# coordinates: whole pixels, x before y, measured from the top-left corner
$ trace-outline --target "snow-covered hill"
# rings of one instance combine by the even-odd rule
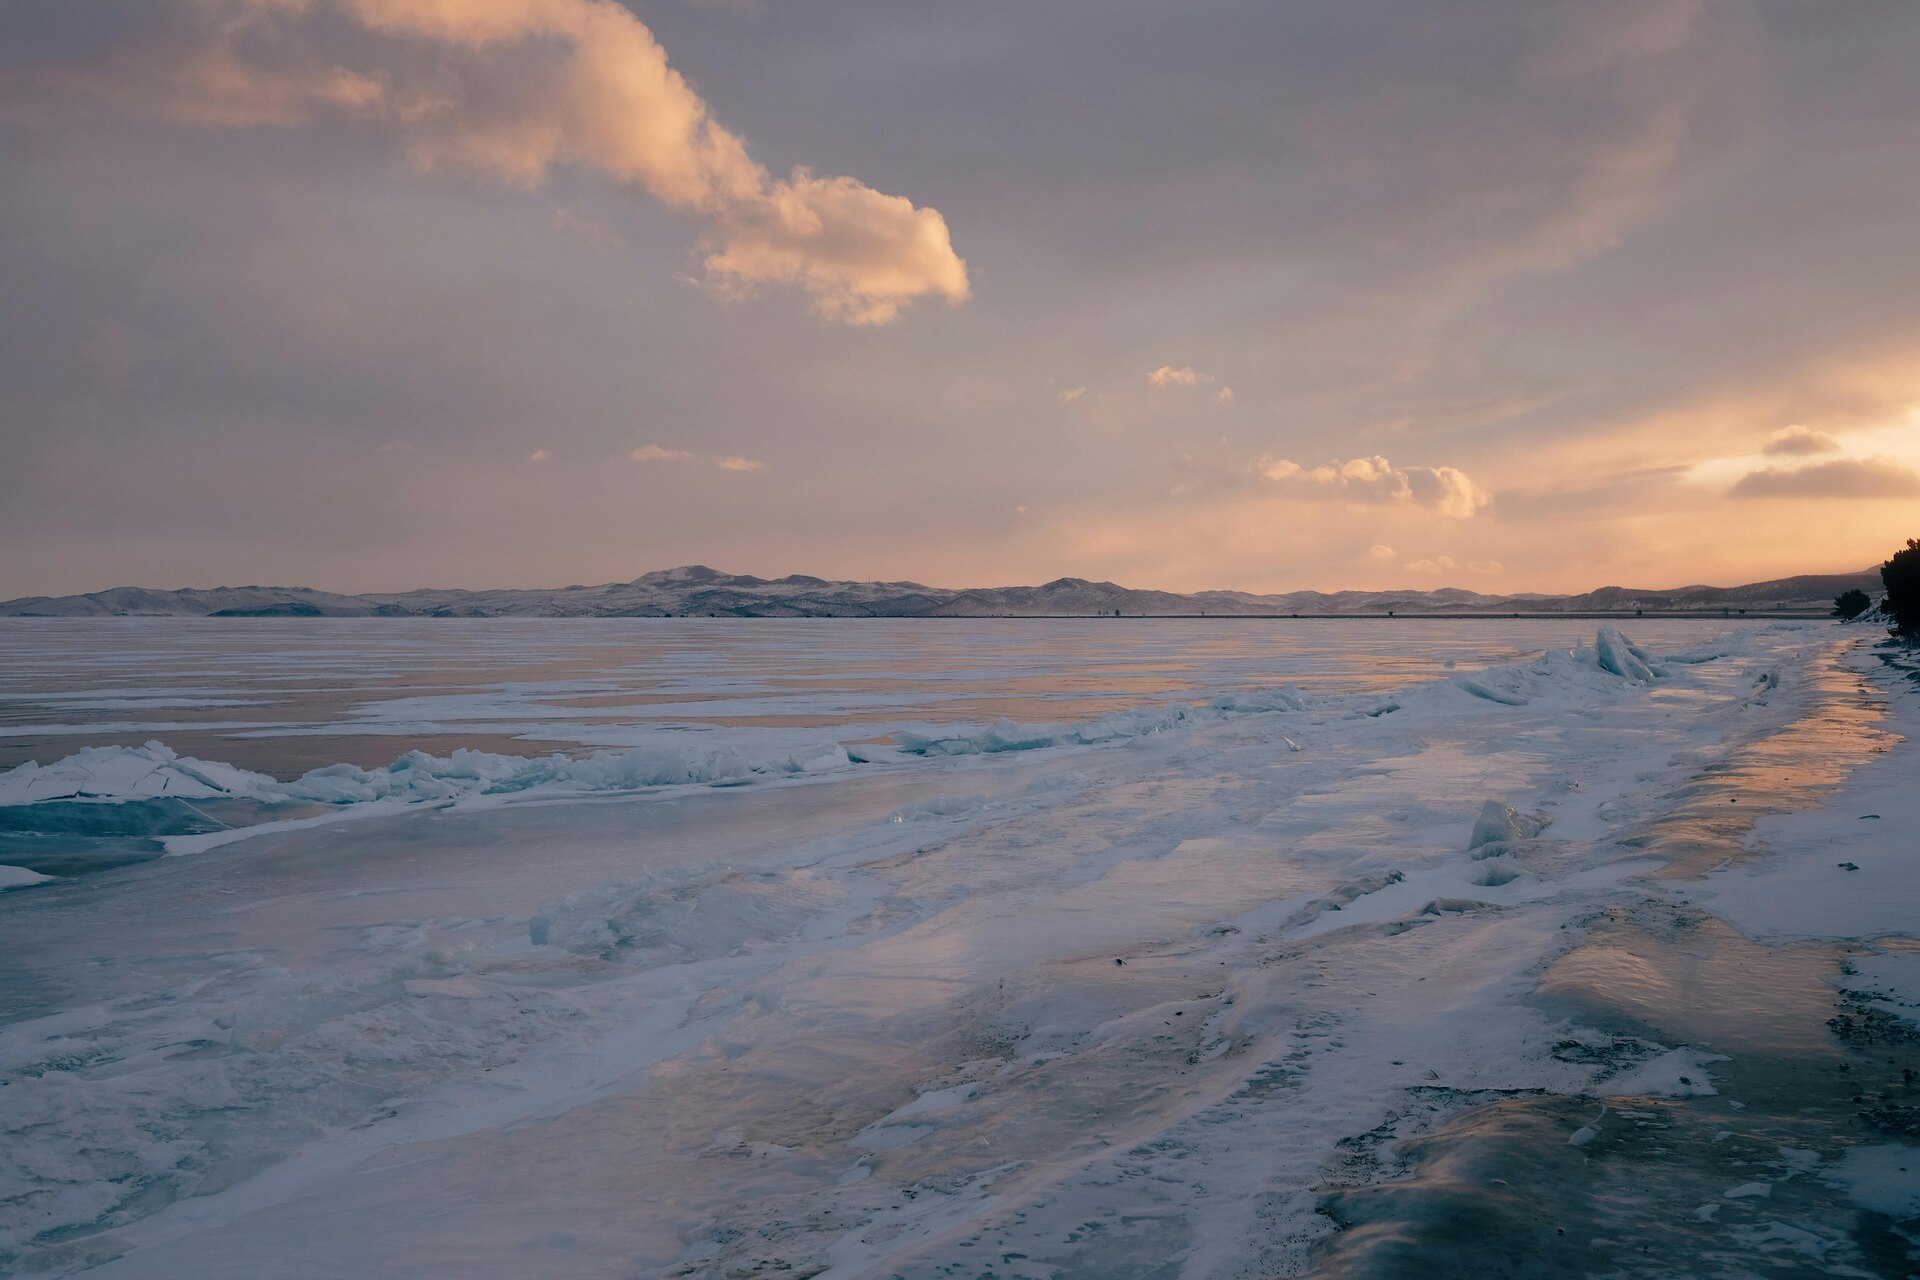
[[[331,616],[560,617],[674,616],[919,617],[1154,615],[1321,616],[1456,613],[1466,614],[1742,610],[1758,612],[1825,611],[1838,593],[1855,587],[1878,595],[1878,573],[1810,575],[1731,587],[1691,586],[1658,591],[1607,586],[1581,595],[1489,595],[1451,587],[1435,590],[1304,592],[1269,595],[1224,591],[1176,594],[1066,577],[1038,586],[961,589],[932,587],[912,582],[836,582],[799,574],[776,579],[730,574],[697,565],[647,573],[630,582],[548,589],[440,590],[345,595],[300,587],[245,586],[171,590],[130,587],[59,597],[34,596],[0,602],[0,616]]]

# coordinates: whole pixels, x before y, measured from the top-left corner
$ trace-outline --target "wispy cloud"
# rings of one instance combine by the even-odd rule
[[[1192,387],[1212,383],[1214,379],[1212,375],[1185,366],[1177,368],[1163,365],[1147,374],[1148,381],[1154,388]]]
[[[1084,397],[1088,388],[1084,386],[1077,386],[1063,389],[1058,392],[1058,399],[1064,403],[1071,403]]]
[[[1920,476],[1885,458],[1832,460],[1791,469],[1769,468],[1748,473],[1734,484],[1727,495],[1736,498],[1838,498],[1873,499],[1920,497]]]
[[[544,448],[539,448],[532,451],[528,456],[528,461],[535,463],[543,463],[549,460],[550,454],[548,450]]]
[[[768,467],[763,461],[738,455],[708,455],[689,450],[667,448],[654,443],[633,449],[628,456],[631,461],[643,463],[688,464],[708,466],[727,472],[744,473],[764,471]]]
[[[688,450],[666,448],[652,443],[633,449],[628,456],[631,461],[645,463],[681,463],[697,461],[700,455]]]
[[[602,254],[612,254],[624,246],[624,240],[604,223],[565,207],[555,207],[552,218],[552,225],[555,231],[577,241]]]

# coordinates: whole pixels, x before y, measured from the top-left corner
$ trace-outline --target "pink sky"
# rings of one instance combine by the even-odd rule
[[[832,0],[802,9],[660,0],[112,0],[13,9],[0,22],[0,268],[15,299],[0,322],[0,595],[257,582],[351,590],[617,581],[670,565],[986,586],[1073,575],[1176,590],[1463,586],[1494,592],[1735,581],[1868,567],[1920,527],[1920,12],[1908,4],[1681,3],[1192,5],[1124,13],[1079,0],[1028,10]]]

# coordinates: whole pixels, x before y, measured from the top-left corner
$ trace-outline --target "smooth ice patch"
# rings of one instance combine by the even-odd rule
[[[1851,1147],[1842,1158],[1819,1174],[1823,1180],[1842,1189],[1861,1208],[1904,1221],[1920,1215],[1920,1148],[1899,1144]]]

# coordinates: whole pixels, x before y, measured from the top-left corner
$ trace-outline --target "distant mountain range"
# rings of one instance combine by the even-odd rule
[[[801,617],[1026,617],[1120,615],[1299,616],[1457,615],[1714,612],[1793,613],[1826,612],[1837,594],[1855,587],[1877,597],[1881,586],[1877,572],[1802,576],[1732,587],[1690,586],[1661,591],[1608,587],[1577,595],[1490,595],[1454,588],[1425,591],[1306,591],[1269,595],[1220,590],[1181,595],[1066,577],[1038,586],[962,589],[930,587],[911,582],[835,582],[799,574],[772,580],[690,566],[644,574],[632,582],[551,589],[435,590],[344,595],[310,589],[254,586],[172,590],[126,587],[79,595],[19,598],[0,603],[0,616],[391,617],[611,617],[654,616]]]

